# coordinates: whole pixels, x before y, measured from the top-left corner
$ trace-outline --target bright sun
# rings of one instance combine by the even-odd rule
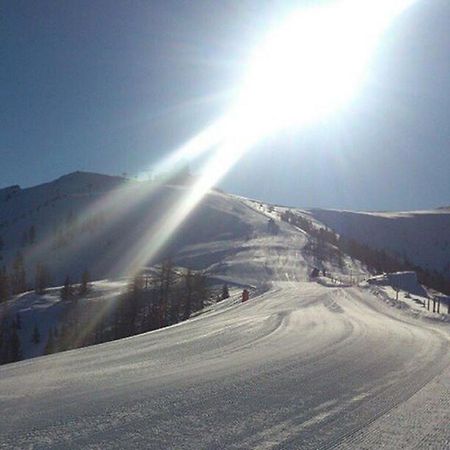
[[[261,45],[254,51],[247,69],[247,73],[234,111],[239,123],[250,125],[257,132],[267,133],[292,124],[298,125],[318,118],[343,106],[358,90],[363,80],[371,56],[381,34],[392,19],[412,2],[412,0],[341,0],[325,6],[316,6],[293,13],[285,22],[269,33]]]
[[[231,152],[244,152],[256,142],[281,129],[292,126],[298,127],[314,121],[345,106],[359,90],[369,70],[369,62],[382,34],[393,20],[416,0],[323,0],[320,6],[304,7],[290,13],[288,17],[268,32],[258,47],[251,52],[248,63],[244,67],[244,77],[231,108],[225,115],[198,134],[154,168],[154,173],[160,173],[181,162],[186,163],[207,153],[219,150],[221,155]]]
[[[286,127],[304,125],[344,106],[359,89],[365,77],[369,61],[382,33],[389,25],[413,0],[333,0],[326,6],[317,6],[295,12],[268,34],[259,47],[253,52],[246,71],[246,75],[233,107],[222,117],[185,144],[153,170],[158,174],[181,162],[188,163],[197,158],[208,156],[201,175],[183,197],[162,216],[156,231],[150,228],[135,252],[131,269],[136,269],[156,255],[209,189],[217,183],[249,149],[268,135]]]

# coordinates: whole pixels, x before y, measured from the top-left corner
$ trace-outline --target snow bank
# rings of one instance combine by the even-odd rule
[[[405,271],[401,272],[390,273],[369,278],[367,282],[372,285],[385,286],[390,286],[396,290],[401,290],[409,293],[413,295],[417,295],[423,297],[429,297],[426,291],[423,287],[418,281],[416,272],[412,271]]]

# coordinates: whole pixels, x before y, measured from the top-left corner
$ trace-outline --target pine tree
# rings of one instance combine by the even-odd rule
[[[185,288],[186,292],[183,319],[186,320],[189,318],[192,312],[192,308],[193,288],[194,290],[193,283],[193,277],[192,273],[190,269],[188,269],[186,274],[184,278],[185,278]]]
[[[35,323],[33,330],[32,337],[31,341],[35,344],[41,343],[40,342],[40,333],[37,325]]]
[[[0,364],[6,363],[7,361],[7,355],[8,351],[7,346],[7,330],[5,314],[2,313],[5,312],[0,309],[0,317],[4,318],[0,318]]]
[[[224,284],[222,290],[221,298],[222,300],[226,299],[230,297],[229,290],[227,284]]]
[[[139,304],[142,294],[144,286],[144,280],[142,274],[137,274],[133,279],[131,284],[129,293],[127,297],[125,311],[124,309],[125,317],[125,331],[127,335],[132,335],[137,332],[136,327],[136,321],[139,308]]]
[[[207,280],[205,275],[201,273],[196,273],[193,278],[194,293],[195,305],[195,310],[199,310],[204,307],[204,303],[208,295],[206,283]]]
[[[36,229],[34,225],[31,225],[30,229],[29,230],[28,237],[28,241],[30,245],[33,245],[35,243],[36,239]]]
[[[52,330],[50,329],[46,345],[44,350],[44,354],[49,354],[54,353],[55,349],[55,341],[54,339]]]
[[[22,254],[18,252],[12,266],[11,282],[12,292],[13,294],[17,294],[26,291],[27,286],[26,285],[26,275],[24,266],[24,262]]]
[[[17,332],[17,328],[15,324],[13,323],[11,331],[10,348],[10,361],[13,362],[19,361],[22,357],[21,349],[20,338]]]
[[[17,313],[16,315],[15,324],[17,329],[20,330],[22,327],[22,325],[20,313]]]
[[[61,300],[68,300],[72,298],[73,296],[73,289],[69,275],[68,277],[67,275],[63,286],[60,291],[60,296]]]
[[[81,282],[79,289],[79,295],[85,296],[89,291],[90,289],[90,275],[88,271],[89,270],[85,270],[82,275]]]
[[[0,268],[0,303],[4,302],[8,300],[10,291],[9,282],[9,278],[5,267]]]
[[[144,287],[144,280],[142,274],[138,273],[140,274],[136,274],[132,279],[131,282],[128,287],[129,292],[136,296],[140,294],[143,291]]]
[[[38,263],[36,267],[35,284],[35,291],[38,295],[42,295],[45,294],[46,290],[47,289],[50,282],[50,277],[48,269],[46,267],[43,263]]]
[[[168,306],[171,289],[174,282],[174,275],[175,275],[171,259],[170,258],[165,261],[162,264],[159,278],[160,286],[159,312],[160,326],[165,326],[166,322],[166,314]]]

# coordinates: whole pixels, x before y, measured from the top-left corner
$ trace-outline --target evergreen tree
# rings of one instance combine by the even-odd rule
[[[73,296],[73,289],[71,281],[69,276],[66,276],[66,278],[63,286],[60,291],[60,296],[61,300],[68,300],[72,298]]]
[[[207,280],[205,275],[201,273],[196,273],[193,277],[193,294],[195,302],[194,305],[195,310],[198,311],[204,307],[204,303],[207,298],[208,294],[206,283]]]
[[[44,354],[49,354],[54,353],[55,349],[55,341],[54,339],[52,330],[50,328],[47,341],[44,351]]]
[[[10,291],[8,274],[5,267],[0,268],[0,303],[4,302],[8,300]]]
[[[50,277],[48,269],[46,267],[43,263],[38,263],[36,267],[35,284],[35,291],[38,295],[42,295],[45,294],[46,290],[47,289],[50,282]]]
[[[12,268],[11,281],[11,288],[13,294],[17,294],[26,291],[27,287],[26,284],[26,275],[24,266],[24,262],[22,254],[18,252],[13,262]]]
[[[222,290],[221,298],[222,300],[226,299],[230,297],[229,290],[227,284],[224,284]]]
[[[40,333],[37,325],[35,323],[33,330],[32,337],[31,341],[35,344],[41,343],[40,342]]]
[[[10,362],[14,362],[19,361],[22,357],[21,349],[20,338],[17,332],[17,328],[14,322],[11,328],[10,349]]]
[[[193,282],[193,277],[192,273],[190,269],[188,269],[186,274],[185,277],[185,293],[186,291],[185,299],[183,319],[186,320],[189,318],[192,312],[192,308],[193,290],[194,289]]]
[[[132,278],[131,282],[128,287],[128,291],[135,296],[137,296],[143,291],[144,287],[144,280],[142,274],[139,273]]]
[[[22,327],[21,318],[20,313],[17,313],[16,315],[15,324],[17,329],[20,330]]]
[[[127,287],[127,292],[117,299],[114,314],[114,318],[113,331],[114,339],[118,339],[135,334],[137,332],[136,321],[139,309],[139,305],[143,290],[143,285],[144,281],[141,274],[136,274],[130,281]]]
[[[7,344],[7,328],[5,315],[0,309],[0,317],[4,316],[3,317],[0,321],[0,364],[6,363],[7,361],[7,351],[8,353]]]
[[[126,301],[126,307],[124,308],[125,320],[125,334],[130,335],[136,334],[137,331],[136,326],[136,321],[139,309],[139,305],[141,297],[143,292],[144,286],[144,280],[142,274],[137,274],[132,281],[131,288]]]
[[[85,296],[89,291],[90,289],[90,275],[88,271],[89,270],[85,270],[82,275],[81,282],[79,289],[79,295]]]
[[[30,229],[29,230],[28,237],[28,241],[30,245],[33,245],[35,243],[36,239],[36,229],[34,225],[31,225]]]
[[[166,322],[166,314],[168,306],[171,289],[173,285],[175,275],[171,259],[170,258],[162,263],[159,278],[160,288],[159,309],[159,313],[160,327],[165,326]]]

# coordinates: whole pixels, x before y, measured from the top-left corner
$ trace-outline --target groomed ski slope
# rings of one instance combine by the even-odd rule
[[[176,326],[118,341],[0,367],[0,448],[81,448],[230,449],[260,448],[264,449],[371,448],[450,448],[450,356],[447,329],[426,321],[414,321],[360,288],[329,287],[313,282],[276,282],[269,291],[241,305],[236,297],[220,303],[204,314]]]

